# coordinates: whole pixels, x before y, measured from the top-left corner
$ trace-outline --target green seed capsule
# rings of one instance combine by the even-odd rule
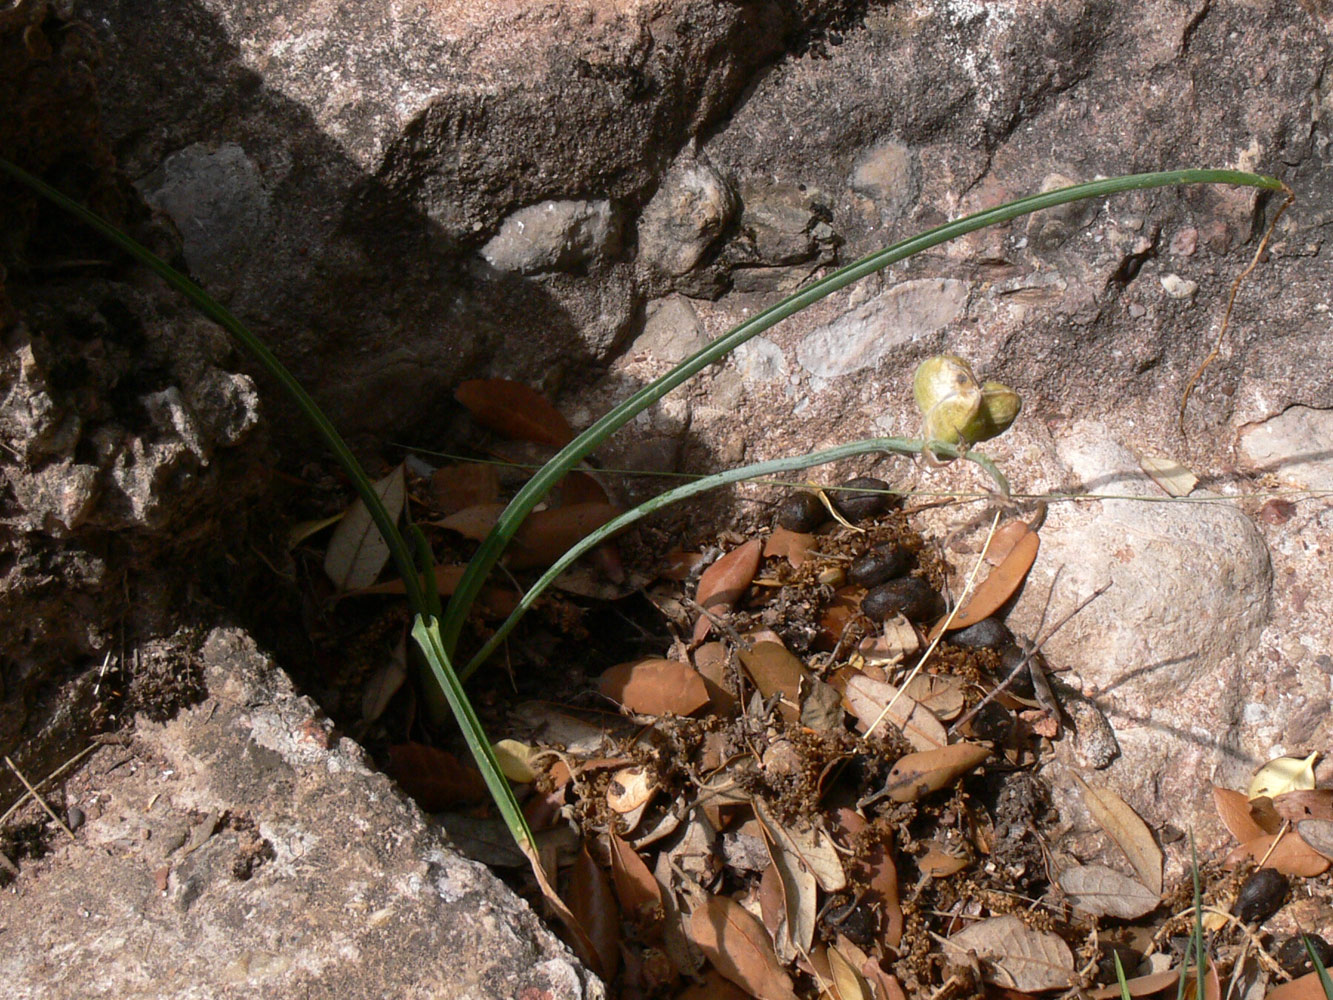
[[[964,430],[978,415],[982,402],[982,390],[969,364],[963,359],[954,355],[940,355],[926,359],[919,365],[914,376],[914,396],[924,419],[922,435],[925,439],[957,445],[965,441]]]

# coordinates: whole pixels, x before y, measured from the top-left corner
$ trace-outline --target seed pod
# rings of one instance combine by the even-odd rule
[[[777,520],[780,526],[791,531],[805,533],[817,528],[828,519],[828,512],[816,495],[806,491],[792,493],[778,507]]]
[[[961,357],[945,354],[927,359],[919,365],[914,377],[914,396],[924,418],[922,435],[927,441],[935,440],[954,445],[970,444],[996,437],[1011,425],[1021,411],[1021,399],[1015,391],[1001,383],[990,381],[980,384],[970,365]]]
[[[854,523],[874,517],[887,511],[899,499],[889,491],[890,485],[882,479],[870,477],[860,477],[842,484],[839,490],[830,492],[830,498],[834,506],[845,519]]]
[[[1287,939],[1277,951],[1276,957],[1283,970],[1295,979],[1315,971],[1301,936],[1297,935]],[[1325,939],[1318,935],[1311,934],[1307,936],[1314,951],[1325,968],[1333,967],[1333,948]]]
[[[876,622],[884,622],[898,612],[910,621],[920,623],[935,619],[944,612],[944,603],[940,596],[920,577],[905,577],[879,585],[872,589],[862,598],[861,607],[863,613]]]
[[[968,627],[948,634],[949,641],[957,645],[969,648],[986,648],[998,650],[1015,643],[1013,635],[1006,625],[997,618],[991,617],[982,620]]]
[[[885,581],[904,575],[910,568],[912,560],[911,554],[904,546],[893,543],[883,543],[864,553],[853,561],[848,572],[849,579],[854,583],[864,587],[872,587]]]
[[[971,443],[981,442],[995,437],[1007,430],[1017,417],[1021,409],[1021,398],[1014,390],[998,382],[988,381],[982,386],[981,404],[973,418],[964,425],[961,432],[964,439]]]
[[[1248,877],[1239,889],[1233,910],[1244,923],[1261,923],[1278,911],[1283,904],[1289,885],[1287,878],[1272,868],[1261,868]]]

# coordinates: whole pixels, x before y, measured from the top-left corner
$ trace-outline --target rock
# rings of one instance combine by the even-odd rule
[[[1028,217],[1026,228],[1029,244],[1035,253],[1044,254],[1057,250],[1077,232],[1088,227],[1096,217],[1099,205],[1094,199],[1072,202],[1033,213]],[[1062,173],[1052,173],[1045,176],[1040,187],[1041,193],[1071,186],[1078,181]]]
[[[533,275],[546,271],[583,269],[598,261],[609,261],[618,253],[620,244],[620,221],[610,201],[545,201],[519,210],[506,218],[497,233],[479,252],[495,269]]]
[[[762,336],[755,336],[740,346],[731,354],[731,360],[745,383],[767,383],[787,379],[789,368],[783,351],[772,341]]]
[[[685,155],[674,164],[643,211],[638,227],[639,261],[651,273],[678,278],[694,269],[732,220],[737,208],[736,198],[725,178],[706,161]]]
[[[899,348],[949,324],[962,312],[967,303],[969,291],[967,283],[951,279],[920,279],[901,283],[808,334],[797,347],[797,358],[806,371],[821,378],[831,378],[873,368]]]
[[[820,253],[820,244],[833,244],[833,230],[827,223],[828,208],[823,205],[821,193],[799,184],[753,180],[741,184],[742,209],[740,239],[729,248],[729,256],[750,266],[770,267],[802,263],[813,259]]]
[[[1243,468],[1254,473],[1270,473],[1276,475],[1283,485],[1300,489],[1333,490],[1333,458],[1325,448],[1311,447],[1313,443],[1333,441],[1333,411],[1297,405],[1289,407],[1277,416],[1245,429],[1239,437],[1238,448]]]
[[[494,874],[446,847],[440,833],[349,740],[337,737],[317,708],[236,628],[218,628],[193,652],[201,662],[205,700],[165,724],[141,719],[131,746],[100,749],[73,787],[114,807],[87,816],[74,842],[62,837],[42,860],[27,862],[11,890],[0,895],[0,924],[24,931],[10,935],[0,966],[8,997],[62,1000],[112,988],[123,995],[132,983],[151,983],[155,997],[243,995],[257,999],[333,993],[348,999],[416,995],[508,999],[528,995],[581,1000],[605,997],[604,989]],[[153,946],[132,947],[139,934]],[[53,952],[68,960],[52,965]]]
[[[1169,272],[1160,276],[1159,281],[1166,294],[1172,298],[1186,300],[1192,298],[1198,290],[1197,282],[1183,278],[1173,272]]]
[[[915,206],[921,189],[919,160],[910,147],[898,142],[890,141],[876,145],[861,155],[855,163],[849,184],[852,190],[873,200],[885,221],[891,221],[908,215]]]
[[[678,294],[649,304],[643,333],[634,340],[631,351],[645,352],[658,360],[674,364],[703,348],[710,340],[688,299]]]

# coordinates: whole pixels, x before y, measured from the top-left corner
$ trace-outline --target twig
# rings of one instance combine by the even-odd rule
[[[80,751],[50,774],[37,783],[38,788],[53,780],[103,744],[99,742],[94,742]],[[24,793],[15,803],[0,816],[0,825],[2,825],[33,796],[31,791]]]
[[[68,834],[71,839],[78,840],[73,832],[36,791],[26,778],[13,763],[8,756],[4,756],[5,762],[15,774],[31,795],[46,812],[55,823]]]

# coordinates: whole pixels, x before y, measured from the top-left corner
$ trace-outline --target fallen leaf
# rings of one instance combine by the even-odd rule
[[[1163,856],[1148,827],[1135,811],[1115,793],[1107,789],[1098,789],[1091,786],[1079,776],[1074,774],[1083,791],[1083,798],[1094,818],[1099,823],[1125,855],[1143,883],[1160,898],[1163,882]]]
[[[910,802],[951,785],[954,781],[985,761],[990,755],[990,749],[976,744],[960,743],[953,745],[906,755],[896,761],[889,774],[886,785],[889,797],[895,802]]]
[[[1249,800],[1241,793],[1213,785],[1213,795],[1216,809],[1223,824],[1235,839],[1242,843],[1252,840],[1264,835],[1265,831],[1256,820],[1252,812]]]
[[[389,760],[386,771],[425,812],[438,812],[463,803],[478,803],[490,797],[484,781],[474,766],[462,763],[452,754],[429,745],[409,742],[388,747]]]
[[[984,981],[1026,993],[1069,988],[1074,972],[1074,960],[1070,949],[1060,937],[1052,933],[1036,931],[1027,927],[1018,916],[1011,914],[979,921],[947,939],[960,950],[975,952],[982,962],[982,970]]]
[[[893,685],[886,682],[874,680],[863,674],[848,678],[843,696],[846,708],[857,718],[857,729],[868,734],[871,726],[886,722],[901,730],[908,741],[920,751],[946,746],[948,740],[946,728],[932,713]],[[892,702],[892,707],[885,711]]]
[[[570,911],[583,929],[598,961],[594,971],[605,980],[613,979],[619,967],[620,955],[619,911],[608,877],[584,847],[580,848],[572,869],[568,905]]]
[[[682,582],[691,578],[695,573],[699,571],[705,561],[705,556],[698,552],[689,552],[677,549],[667,553],[662,559],[661,566],[658,571],[658,576],[665,579]]]
[[[525,384],[505,379],[466,380],[456,388],[454,395],[480,425],[514,439],[560,448],[572,441],[575,435],[565,418],[543,395]]]
[[[968,600],[951,619],[946,616],[930,631],[932,639],[947,627],[951,631],[968,627],[992,615],[1006,603],[1023,583],[1038,554],[1040,542],[1038,532],[1029,530],[1015,545],[999,566],[995,567],[974,591]]]
[[[1204,1000],[1220,1000],[1220,985],[1217,974],[1215,963],[1209,962],[1203,977]],[[1182,1000],[1194,1000],[1197,995],[1198,983],[1197,969],[1191,969],[1187,974]]]
[[[1176,985],[1179,978],[1179,969],[1172,969],[1126,980],[1126,985],[1130,997],[1142,997],[1156,994]],[[1117,983],[1087,991],[1089,1000],[1118,1000],[1122,995],[1121,987]]]
[[[1024,520],[1014,520],[1006,523],[995,531],[983,553],[983,557],[990,566],[999,566],[1019,542],[1032,532],[1032,528]]]
[[[764,543],[758,539],[752,539],[723,556],[710,565],[701,575],[695,599],[698,604],[714,614],[725,614],[745,592],[757,572]],[[711,622],[706,615],[701,615],[695,626],[693,638],[695,643],[701,642],[711,628]]]
[[[845,887],[847,880],[839,854],[828,834],[807,820],[797,820],[787,824],[780,823],[760,798],[753,799],[754,813],[762,825],[780,847],[814,875],[820,887],[827,892],[836,892]]]
[[[1171,497],[1183,497],[1189,495],[1197,485],[1199,478],[1176,460],[1166,457],[1144,455],[1139,460],[1140,467]]]
[[[734,717],[739,708],[739,700],[733,692],[727,675],[728,657],[728,647],[720,642],[706,642],[693,650],[693,661],[696,669],[703,679],[709,695],[709,713],[724,718]]]
[[[851,868],[850,879],[854,884],[866,887],[865,902],[879,910],[883,917],[882,940],[887,947],[896,951],[900,946],[904,923],[904,917],[899,898],[897,869],[891,850],[892,841],[891,834],[873,841],[854,853],[847,863]],[[851,808],[843,807],[835,810],[832,818],[838,831],[843,837],[843,847],[850,847],[851,839],[863,833],[870,824]]]
[[[726,896],[711,895],[691,914],[687,931],[689,938],[723,976],[759,1000],[797,1000],[790,978],[779,964],[768,934],[763,925],[737,902]]]
[[[778,919],[775,924],[770,924],[776,956],[785,964],[794,961],[799,954],[807,953],[811,949],[816,924],[818,884],[813,872],[796,857],[783,848],[766,824],[760,822],[760,831],[772,863],[765,876],[777,882],[780,897]]]
[[[495,465],[483,463],[460,463],[444,466],[436,470],[431,478],[430,489],[435,511],[443,515],[449,515],[469,507],[495,503],[499,496],[499,478]]]
[[[288,549],[293,549],[303,541],[326,528],[341,521],[345,515],[346,511],[328,517],[314,520],[306,520],[293,525],[289,530],[287,539]]]
[[[664,916],[662,889],[639,854],[625,841],[613,833],[609,837],[613,885],[622,911],[630,921],[643,930],[648,938],[653,938],[660,931]]]
[[[869,984],[857,968],[835,946],[827,949],[827,957],[833,984],[838,1000],[873,1000]]]
[[[481,541],[487,536],[507,505],[500,503],[484,503],[470,506],[457,511],[439,520],[428,522],[434,526],[457,532],[474,541]]]
[[[925,854],[917,858],[917,866],[922,875],[934,878],[943,878],[951,876],[965,868],[971,861],[967,858],[952,854],[943,849],[939,845],[932,842]]]
[[[1122,919],[1135,919],[1155,909],[1160,901],[1158,896],[1142,883],[1102,865],[1089,864],[1067,868],[1058,875],[1059,886],[1069,897],[1072,907],[1094,916],[1110,916]]]
[[[1290,832],[1281,835],[1274,847],[1275,836],[1267,835],[1248,842],[1234,849],[1223,861],[1224,868],[1232,869],[1252,859],[1256,864],[1266,856],[1265,866],[1287,875],[1310,878],[1320,875],[1330,867],[1330,859],[1316,850],[1301,836]]]
[[[1333,858],[1333,822],[1321,819],[1301,820],[1297,825],[1297,831],[1301,838],[1313,849],[1327,858]]]
[[[1272,801],[1273,807],[1277,814],[1288,822],[1297,823],[1303,820],[1333,820],[1333,789],[1300,790],[1292,791],[1275,796]]]
[[[798,569],[804,564],[815,541],[814,535],[792,531],[778,526],[765,540],[762,554],[764,558],[776,557],[785,558],[792,567]]]
[[[509,780],[523,784],[532,783],[536,778],[537,774],[532,765],[532,758],[536,752],[533,747],[512,739],[504,739],[495,743],[492,748],[493,752],[501,771]]]
[[[816,636],[816,647],[822,650],[832,650],[840,642],[850,623],[859,618],[861,599],[865,593],[865,588],[852,586],[838,589],[826,604],[820,617],[819,630]]]
[[[778,642],[762,641],[754,643],[751,649],[739,649],[738,655],[747,673],[762,697],[766,700],[776,695],[780,696],[779,709],[788,722],[798,722],[800,715],[801,682],[814,680],[802,661]]]
[[[702,981],[687,988],[675,997],[675,1000],[753,1000],[751,994],[730,982],[715,970],[711,969],[704,973]]]
[[[1265,1000],[1327,1000],[1320,980],[1319,973],[1316,971],[1279,985],[1268,994]]]
[[[920,640],[915,629],[901,614],[892,617],[883,624],[878,634],[865,638],[858,646],[858,650],[868,663],[885,666],[898,664],[908,655],[917,651],[920,647]]]
[[[802,726],[819,732],[844,731],[844,711],[840,694],[832,685],[813,677],[801,679],[799,700],[800,708],[799,721]]]
[[[616,771],[611,775],[606,792],[608,805],[614,813],[627,814],[647,804],[657,794],[658,785],[642,766],[634,766]]]
[[[648,658],[617,665],[604,672],[599,679],[599,692],[630,711],[641,714],[687,716],[709,703],[709,694],[702,678],[689,664],[661,658]]]
[[[1265,797],[1273,798],[1284,793],[1296,790],[1309,790],[1315,788],[1314,764],[1319,754],[1313,753],[1304,759],[1286,756],[1273,759],[1258,769],[1250,782],[1247,794],[1250,799]]]
[[[863,965],[861,970],[868,980],[874,984],[876,991],[876,1000],[907,1000],[906,993],[897,977],[884,971],[878,962],[871,958]]]
[[[528,516],[515,534],[505,557],[506,564],[513,569],[520,569],[550,566],[572,546],[620,513],[616,506],[603,502],[587,502],[537,511]]]
[[[396,692],[400,689],[407,676],[406,647],[405,633],[389,656],[367,683],[362,695],[362,720],[368,722],[372,722],[379,718]]]
[[[965,703],[964,683],[960,678],[950,675],[918,673],[904,688],[904,693],[914,699],[924,708],[940,720],[947,721],[951,720],[961,713]]]
[[[363,501],[358,497],[343,517],[331,537],[324,561],[324,570],[338,591],[354,590],[372,585],[390,558],[389,545],[381,535]],[[404,466],[400,464],[390,474],[373,484],[373,488],[391,519],[396,522],[402,511],[406,495]]]

